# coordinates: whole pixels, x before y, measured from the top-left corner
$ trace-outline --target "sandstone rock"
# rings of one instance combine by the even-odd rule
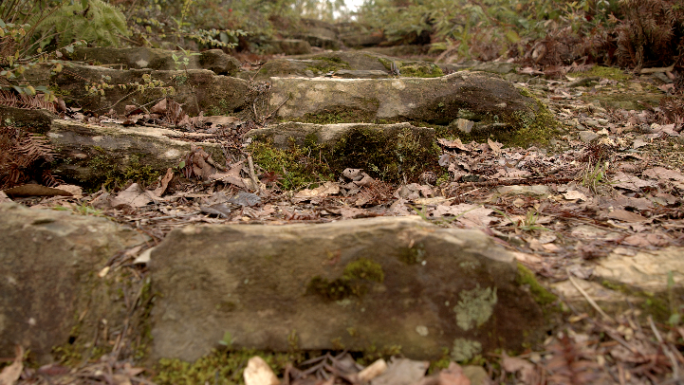
[[[49,130],[53,120],[57,117],[51,112],[44,109],[28,109],[5,106],[0,106],[0,126],[14,126],[24,128],[31,132],[43,134]]]
[[[633,290],[652,293],[665,293],[668,288],[668,275],[672,274],[674,289],[679,290],[684,289],[684,248],[671,246],[667,248],[655,251],[638,251],[635,256],[630,256],[612,253],[606,258],[598,261],[598,265],[594,270],[594,277],[600,282],[606,281],[627,287]]]
[[[354,351],[376,348],[383,351],[400,345],[402,353],[411,358],[439,358],[443,348],[462,351],[466,345],[475,354],[493,349],[518,347],[525,341],[535,343],[544,333],[545,321],[540,309],[526,289],[516,283],[517,269],[512,256],[480,231],[444,229],[428,224],[416,217],[357,220],[318,225],[254,226],[191,226],[171,232],[153,251],[151,265],[155,288],[159,292],[152,315],[153,330],[152,358],[169,357],[192,361],[207,353],[228,334],[231,348],[250,348],[286,351],[292,348],[291,341],[297,341],[297,347],[304,350],[347,349]]]
[[[486,131],[496,124],[495,131],[500,132],[507,127],[516,127],[522,121],[534,121],[539,107],[533,99],[522,95],[514,86],[496,76],[483,73],[460,72],[438,78],[405,78],[385,79],[273,78],[266,114],[278,108],[277,117],[284,120],[316,121],[327,116],[340,122],[374,122],[378,120],[395,121],[416,121],[446,125],[460,118],[475,122],[472,132]]]
[[[64,98],[67,103],[75,99],[84,109],[96,110],[106,114],[110,107],[118,113],[123,113],[126,105],[134,103],[141,105],[155,101],[169,93],[172,99],[182,104],[185,111],[195,115],[202,111],[207,111],[219,107],[226,113],[246,108],[248,104],[248,82],[237,78],[216,75],[210,70],[169,71],[155,71],[147,69],[123,70],[71,63],[65,70],[56,75],[51,75],[51,67],[46,65],[37,65],[26,71],[24,75],[29,83],[38,86],[58,87],[66,96]],[[101,83],[104,96],[98,92],[90,93],[85,86]],[[143,87],[144,91],[136,91],[136,86],[131,83],[137,83]],[[152,81],[160,81],[164,84],[152,84]],[[125,84],[125,88],[119,87]]]
[[[311,46],[306,40],[294,39],[278,39],[272,41],[266,45],[261,50],[266,54],[276,54],[295,55],[299,55],[310,54],[312,51]]]
[[[91,343],[96,330],[104,318],[115,324],[114,320],[123,318],[123,307],[113,301],[107,290],[116,291],[116,286],[107,286],[112,283],[96,277],[94,272],[103,268],[106,262],[118,252],[146,241],[146,237],[104,218],[71,214],[62,211],[30,209],[14,203],[1,203],[0,208],[0,322],[0,356],[7,357],[12,356],[16,343],[33,353],[39,363],[52,361],[51,351],[54,347],[67,344],[71,338],[74,347],[87,341]]]
[[[70,180],[91,184],[106,176],[109,171],[123,172],[128,168],[137,168],[148,166],[155,171],[164,171],[170,167],[177,167],[184,155],[188,153],[193,145],[201,145],[217,161],[223,163],[225,159],[220,145],[215,143],[198,143],[179,140],[184,135],[180,132],[160,128],[139,126],[125,127],[113,124],[104,126],[85,124],[69,120],[56,119],[47,135],[48,139],[56,147],[60,160],[51,168],[54,173]]]
[[[371,34],[367,32],[356,32],[352,33],[346,34],[340,36],[340,38],[344,44],[348,47],[355,47],[353,48],[374,46],[381,43],[386,40],[382,34]]]
[[[145,47],[119,48],[106,47],[102,48],[92,47],[77,47],[69,57],[73,60],[99,64],[116,64],[126,69],[179,70],[183,69],[182,64],[177,64],[173,59],[174,53],[178,58],[183,56],[182,51],[171,51]],[[233,75],[239,71],[240,65],[238,60],[219,49],[203,51],[200,55],[191,55],[187,57],[189,61],[186,69],[208,69],[219,75]]]
[[[340,175],[346,168],[360,168],[371,174],[371,176],[391,181],[418,181],[423,172],[442,172],[438,163],[439,151],[435,146],[435,130],[431,128],[413,126],[409,123],[383,124],[350,123],[345,124],[318,124],[289,122],[281,124],[271,125],[263,129],[249,131],[246,136],[259,141],[264,141],[282,149],[290,149],[293,141],[300,146],[317,145],[316,157],[325,157],[327,164],[336,175]]]

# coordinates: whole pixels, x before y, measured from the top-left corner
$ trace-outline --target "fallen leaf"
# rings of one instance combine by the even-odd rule
[[[17,382],[21,375],[23,368],[23,355],[24,351],[22,347],[18,346],[16,349],[16,353],[15,358],[13,363],[3,369],[0,373],[0,385],[13,385]]]
[[[168,168],[166,173],[164,177],[162,179],[160,183],[160,186],[153,192],[156,196],[160,197],[165,193],[169,183],[173,178],[174,177],[174,173],[172,168]]]
[[[608,218],[617,219],[626,222],[642,222],[648,219],[639,214],[625,210],[617,209],[608,214]]]
[[[452,149],[457,149],[468,152],[469,150],[465,147],[459,137],[453,140],[443,139],[444,138],[440,138],[436,141],[440,144],[447,148]]]
[[[243,377],[246,385],[278,385],[280,382],[268,364],[259,356],[254,356],[248,360],[248,364],[243,373]]]
[[[425,361],[415,361],[404,358],[393,358],[385,372],[371,381],[371,385],[410,385],[420,380],[424,377],[425,373],[429,366],[429,362]]]
[[[144,207],[155,200],[148,191],[143,190],[137,183],[134,183],[125,190],[121,192],[114,198],[110,202],[111,207],[116,208],[126,205],[136,208]]]
[[[588,199],[587,196],[583,193],[579,191],[575,190],[571,190],[563,194],[563,197],[567,200],[576,200],[585,201],[585,203]]]
[[[52,188],[36,184],[27,184],[3,190],[8,197],[13,198],[21,197],[38,196],[72,196],[72,193],[58,188]]]

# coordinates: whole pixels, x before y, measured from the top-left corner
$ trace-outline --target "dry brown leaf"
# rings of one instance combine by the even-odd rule
[[[436,141],[440,144],[447,148],[452,149],[457,149],[468,152],[470,151],[462,142],[459,137],[453,140],[451,140],[440,138]]]
[[[162,179],[158,188],[153,191],[154,195],[161,197],[166,191],[168,187],[168,185],[173,178],[174,176],[174,172],[172,168],[168,168],[166,173],[164,177]]]
[[[28,184],[19,186],[4,190],[5,194],[9,197],[14,198],[18,197],[39,196],[72,196],[72,193],[58,188],[51,188],[44,186],[36,184]]]
[[[22,347],[18,346],[16,349],[16,355],[13,363],[3,369],[0,373],[0,385],[13,385],[17,382],[21,375],[23,368],[23,355],[24,351]]]
[[[648,219],[639,214],[621,209],[617,209],[608,214],[608,218],[617,219],[626,222],[642,222]]]

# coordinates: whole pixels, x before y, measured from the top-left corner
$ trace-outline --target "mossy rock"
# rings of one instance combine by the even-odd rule
[[[361,168],[374,177],[389,181],[400,182],[404,180],[417,181],[423,172],[430,171],[442,173],[438,161],[440,152],[435,143],[435,131],[429,128],[413,126],[407,123],[393,124],[335,124],[325,125],[291,122],[267,127],[261,130],[251,132],[246,135],[268,145],[254,146],[255,160],[291,159],[292,158],[267,156],[274,151],[295,152],[311,154],[308,161],[299,160],[299,163],[311,164],[318,159],[326,158],[325,166],[312,174],[332,174],[338,177],[345,168]],[[270,161],[260,166],[279,173],[282,168],[298,170],[297,166],[283,160],[282,163]]]

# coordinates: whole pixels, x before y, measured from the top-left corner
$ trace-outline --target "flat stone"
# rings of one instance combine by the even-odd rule
[[[213,71],[202,69],[190,69],[186,71],[139,69],[125,70],[71,63],[66,71],[53,75],[51,65],[34,65],[23,74],[28,82],[36,86],[58,87],[64,94],[64,99],[68,103],[75,99],[83,109],[98,110],[109,106],[119,114],[124,114],[126,104],[143,105],[157,101],[166,96],[184,106],[182,110],[190,115],[197,115],[201,111],[210,111],[216,107],[224,114],[243,110],[249,105],[248,100],[249,85],[248,81],[232,77],[216,75]],[[104,79],[110,87],[105,90],[104,95],[90,93],[85,86],[91,83],[98,83]],[[134,92],[131,84],[145,84],[147,76],[154,81],[161,81],[162,85],[147,86],[144,91]],[[175,92],[165,94],[164,89],[169,93],[172,86]]]
[[[329,144],[334,144],[350,133],[359,130],[374,131],[380,133],[387,133],[405,130],[410,130],[417,134],[421,133],[428,136],[430,141],[435,139],[435,133],[434,129],[425,127],[416,127],[407,122],[392,124],[354,123],[322,124],[292,122],[287,122],[283,123],[269,125],[262,129],[252,130],[246,133],[244,137],[258,139],[266,139],[277,147],[285,149],[290,147],[292,139],[299,145],[304,145],[307,138],[311,138],[315,135],[316,143],[324,145]]]
[[[152,334],[151,359],[167,357],[192,361],[206,354],[228,335],[231,349],[249,348],[288,351],[295,336],[299,350],[346,349],[360,351],[373,347],[380,350],[400,346],[403,354],[413,359],[436,359],[448,348],[470,356],[495,349],[519,348],[524,341],[534,343],[544,336],[545,321],[540,309],[526,289],[516,284],[517,268],[513,256],[480,231],[438,228],[417,217],[390,217],[346,221],[319,225],[249,226],[232,225],[214,226],[190,226],[173,231],[151,253],[151,268],[158,296],[152,314]]]
[[[34,354],[39,364],[53,361],[51,354],[53,347],[67,344],[71,336],[74,347],[93,341],[93,337],[103,318],[110,321],[110,326],[126,317],[125,308],[115,302],[108,292],[118,290],[111,283],[97,277],[96,272],[105,267],[106,262],[116,254],[130,247],[146,242],[147,238],[132,230],[104,218],[84,215],[73,215],[69,212],[29,208],[15,203],[0,203],[0,300],[0,357],[11,357],[17,344]],[[76,326],[82,334],[74,333]]]
[[[155,70],[209,69],[219,75],[232,75],[238,72],[240,68],[240,61],[218,49],[207,50],[198,55],[187,55],[188,62],[186,66],[175,61],[173,55],[183,58],[184,54],[180,51],[174,51],[143,47],[122,48],[104,47],[78,47],[68,56],[72,60],[101,64],[117,65],[123,69],[140,69],[147,68]]]
[[[526,186],[524,185],[514,185],[512,186],[505,186],[497,188],[497,192],[502,195],[507,196],[512,196],[523,195],[528,196],[539,197],[544,198],[553,195],[553,190],[549,186],[541,185]]]
[[[584,131],[578,132],[581,141],[585,143],[590,143],[595,140],[600,136],[592,131],[586,130],[588,131]]]
[[[635,289],[652,293],[660,293],[668,291],[668,277],[671,273],[676,290],[684,290],[684,248],[672,246],[664,249],[651,251],[639,251],[635,256],[628,256],[615,253],[611,253],[608,257],[598,261],[598,265],[594,270],[594,275],[599,282],[605,280],[613,283],[617,283]]]
[[[139,126],[124,127],[119,125],[98,125],[86,124],[71,120],[55,119],[47,136],[50,142],[60,153],[60,160],[53,165],[52,170],[55,174],[82,183],[89,183],[100,177],[111,166],[123,171],[128,167],[150,166],[152,170],[163,172],[168,168],[176,167],[196,143],[180,140],[184,134],[177,131],[153,127]],[[224,162],[224,154],[220,145],[215,143],[201,142],[202,147],[218,162]]]
[[[519,124],[515,116],[523,116],[534,121],[538,107],[534,100],[524,96],[512,85],[496,76],[484,73],[463,71],[438,78],[353,79],[305,78],[270,78],[273,84],[267,107],[269,112],[279,107],[276,117],[288,120],[304,120],[337,113],[349,116],[357,122],[371,122],[379,119],[392,120],[414,120],[446,125],[459,118],[475,121],[482,125],[492,125],[496,122],[511,125]],[[472,129],[477,132],[478,126]]]

